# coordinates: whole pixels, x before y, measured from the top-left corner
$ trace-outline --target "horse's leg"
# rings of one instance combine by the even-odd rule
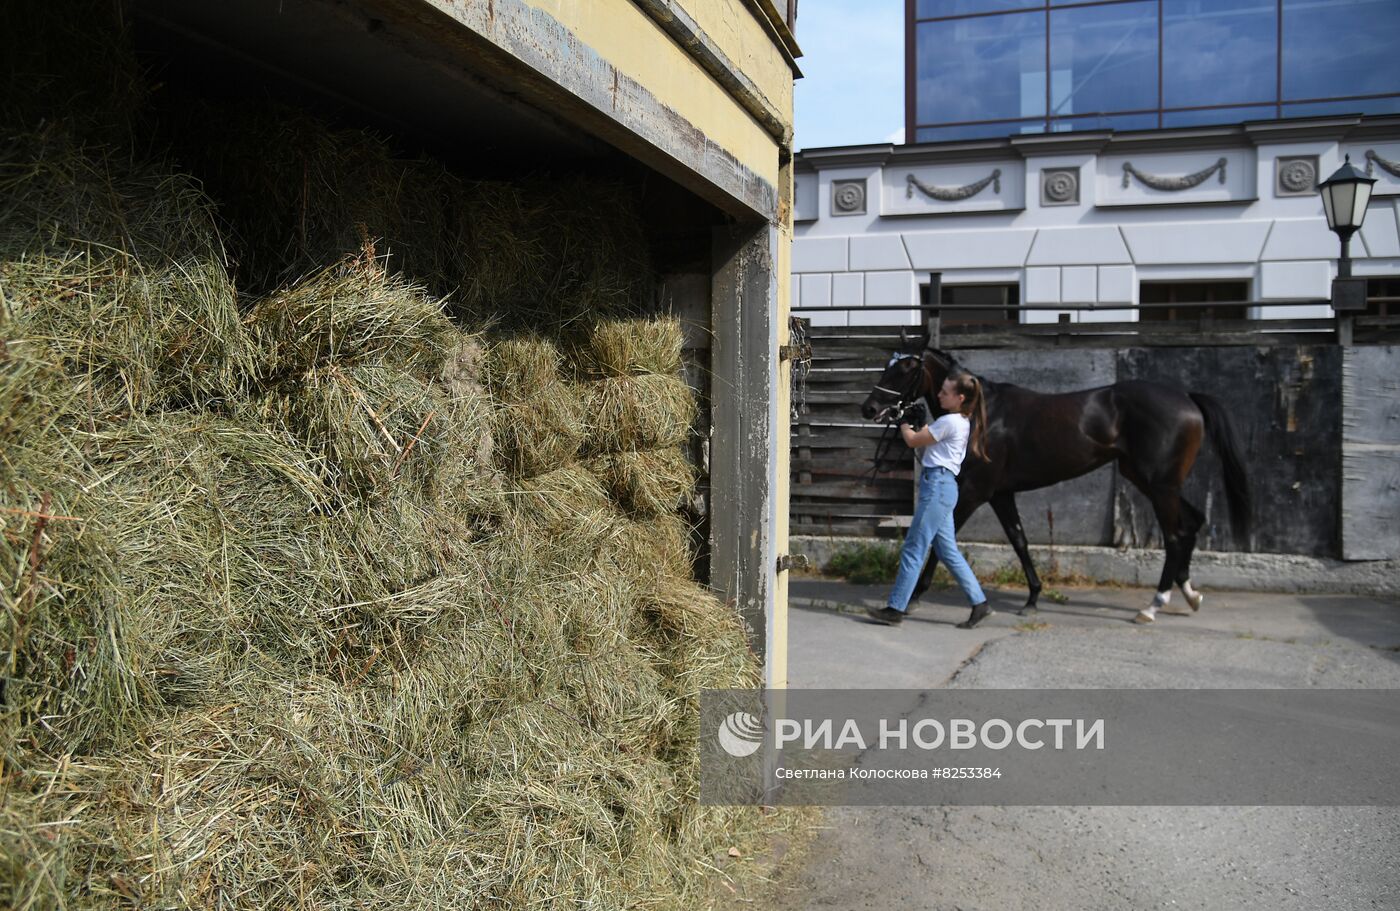
[[[1001,523],[1004,532],[1012,546],[1021,564],[1029,589],[1028,600],[1019,613],[1024,616],[1037,612],[1037,602],[1042,586],[1035,569],[1024,530],[1014,498],[1014,494],[1010,492],[1003,492],[992,496],[989,502]]]
[[[1164,565],[1155,596],[1149,606],[1139,611],[1134,620],[1139,623],[1150,623],[1154,621],[1157,611],[1169,605],[1172,589],[1177,579],[1180,555],[1179,533],[1182,501],[1179,486],[1172,484],[1152,484],[1147,482],[1135,466],[1125,460],[1119,460],[1120,472],[1150,500],[1162,531],[1165,554]]]
[[[1204,523],[1204,516],[1199,509],[1183,497],[1180,501],[1182,514],[1181,547],[1176,578],[1176,582],[1192,611],[1199,611],[1204,597],[1192,587],[1190,579],[1190,562],[1196,545],[1198,532]]]
[[[960,488],[958,502],[954,510],[954,529],[960,529],[973,512],[985,502],[986,498],[979,493],[973,493]],[[939,562],[936,553],[936,549],[931,548],[924,567],[916,584],[911,599],[911,604],[925,592],[931,583],[932,576]]]

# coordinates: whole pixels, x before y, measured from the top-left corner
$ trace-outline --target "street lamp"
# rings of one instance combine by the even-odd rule
[[[1318,185],[1329,228],[1340,237],[1341,250],[1338,266],[1338,278],[1333,282],[1332,305],[1335,311],[1365,310],[1365,280],[1352,278],[1349,245],[1351,237],[1362,225],[1376,179],[1368,177],[1351,165],[1348,154],[1344,164],[1326,180]]]

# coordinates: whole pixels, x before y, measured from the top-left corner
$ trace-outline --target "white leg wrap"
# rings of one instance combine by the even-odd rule
[[[1167,606],[1170,602],[1172,593],[1169,589],[1165,591],[1159,591],[1155,596],[1150,609],[1154,611],[1158,609]]]
[[[1199,609],[1203,600],[1203,596],[1193,588],[1189,580],[1182,584],[1183,593],[1188,603],[1194,611]]]

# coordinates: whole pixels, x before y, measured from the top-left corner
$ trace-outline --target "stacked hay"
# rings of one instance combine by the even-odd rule
[[[783,819],[696,806],[698,693],[702,687],[755,685],[760,677],[735,615],[691,579],[688,529],[678,512],[695,480],[684,450],[696,403],[679,374],[679,335],[670,321],[605,321],[564,348],[540,335],[495,336],[486,342],[443,314],[470,311],[426,292],[368,249],[254,298],[236,293],[209,203],[186,177],[56,133],[8,141],[0,153],[0,598],[0,676],[0,906],[21,908],[696,907],[707,903],[705,868],[714,852],[762,838]]]
[[[262,293],[374,244],[390,272],[404,275],[445,299],[450,312],[465,324],[536,334],[575,331],[600,315],[631,315],[648,302],[647,240],[635,215],[636,192],[619,183],[568,177],[507,182],[463,180],[432,159],[399,153],[384,139],[363,130],[334,128],[301,112],[258,105],[217,105],[177,96],[169,100],[169,116],[160,124],[185,166],[204,177],[204,186],[227,221],[234,269],[244,287]]]
[[[682,376],[682,334],[677,320],[614,320],[597,323],[577,351],[587,412],[596,416],[597,428],[589,444],[598,471],[616,501],[633,516],[647,518],[674,513],[691,494],[696,478],[686,451],[696,412],[696,398]]]

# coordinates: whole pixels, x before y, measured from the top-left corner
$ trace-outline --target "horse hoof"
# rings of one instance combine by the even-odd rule
[[[1038,607],[1034,606],[1026,606],[1018,611],[1018,615],[1024,617],[1032,617],[1038,615]]]
[[[1155,622],[1155,617],[1146,611],[1139,611],[1134,618],[1134,622],[1138,624],[1149,624]]]
[[[1203,595],[1197,593],[1194,598],[1188,598],[1187,600],[1193,613],[1200,610],[1204,599]]]

